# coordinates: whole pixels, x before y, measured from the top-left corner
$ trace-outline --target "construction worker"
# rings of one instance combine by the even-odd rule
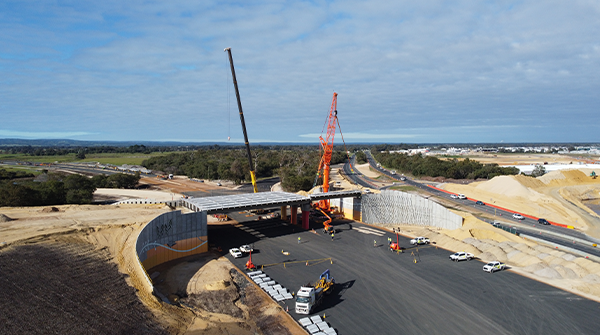
[[[334,238],[334,234],[332,231],[331,235],[331,239],[333,242]]]
[[[377,245],[377,243],[375,239],[374,241],[374,247],[378,246]]]
[[[301,242],[301,237],[298,237],[298,244],[302,243]]]
[[[389,236],[388,239],[388,245],[391,245],[392,240]]]

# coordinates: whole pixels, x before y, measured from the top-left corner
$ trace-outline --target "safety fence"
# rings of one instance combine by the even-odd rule
[[[145,199],[126,199],[128,200],[123,200],[113,203],[113,205],[128,204],[165,204],[172,207],[176,207],[181,205],[181,201],[177,200],[173,200],[171,201],[167,200]]]
[[[183,214],[179,211],[173,211],[160,215],[148,223],[142,230],[138,236],[136,242],[136,252],[142,267],[146,271],[159,264],[179,258],[201,253],[208,251],[207,236],[207,216],[206,211]],[[150,278],[147,278],[151,286],[152,284]]]
[[[361,221],[371,224],[389,225],[404,224],[423,226],[432,226],[447,229],[456,229],[462,227],[463,217],[453,213],[442,206],[430,200],[424,198],[420,196],[398,191],[383,190],[380,194],[367,194],[363,195],[361,201],[362,217]]]

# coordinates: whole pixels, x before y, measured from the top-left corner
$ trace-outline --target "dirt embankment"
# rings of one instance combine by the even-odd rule
[[[185,303],[180,307],[162,302],[153,295],[142,270],[138,265],[134,242],[139,232],[147,222],[171,209],[162,205],[77,206],[56,206],[56,211],[45,208],[2,208],[0,227],[0,270],[3,274],[0,295],[3,301],[17,301],[17,304],[4,304],[7,310],[0,309],[0,322],[16,333],[85,333],[99,330],[106,333],[207,334],[295,334],[300,328],[281,308],[241,275],[226,258],[218,258],[211,254],[199,255],[213,260],[194,262],[184,260],[172,270],[162,271],[170,277],[155,277],[155,283],[172,285],[166,291],[172,301]],[[24,284],[16,291],[14,283],[25,283],[32,286],[30,298],[23,299]],[[61,319],[54,314],[64,312],[71,316],[63,323],[51,322]],[[17,322],[20,317],[27,316],[27,322]],[[14,321],[8,322],[4,317],[14,317]],[[136,325],[137,329],[129,330],[127,326]],[[177,273],[185,268],[184,276]],[[6,276],[7,272],[18,277]]]
[[[600,198],[600,179],[592,179],[589,175],[590,171],[584,170],[566,170],[554,171],[537,178],[522,175],[512,176],[498,176],[488,181],[473,183],[468,185],[444,184],[440,187],[452,192],[465,194],[471,199],[479,200],[522,213],[538,217],[544,217],[551,221],[573,226],[578,229],[586,231],[591,235],[600,238],[600,218],[580,201]]]

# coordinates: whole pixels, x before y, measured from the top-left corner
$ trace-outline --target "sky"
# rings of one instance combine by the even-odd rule
[[[341,133],[346,143],[451,143],[600,142],[600,2],[596,1],[279,1],[170,1],[136,0],[118,1],[4,0],[0,2],[0,138],[124,141],[244,142],[227,55],[223,48],[231,47],[250,144],[266,142],[295,142],[318,143],[331,105],[333,92],[338,92],[337,107]],[[334,143],[341,140],[338,128]]]

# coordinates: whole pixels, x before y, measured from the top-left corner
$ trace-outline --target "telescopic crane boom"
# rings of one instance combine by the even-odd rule
[[[226,48],[223,50],[228,52],[230,67],[231,67],[232,77],[236,95],[240,118],[242,126],[244,137],[247,153],[249,164],[251,179],[253,187],[254,193],[258,193],[256,181],[255,171],[253,165],[251,153],[246,129],[242,107],[235,73],[233,61],[232,57],[231,48]]]

